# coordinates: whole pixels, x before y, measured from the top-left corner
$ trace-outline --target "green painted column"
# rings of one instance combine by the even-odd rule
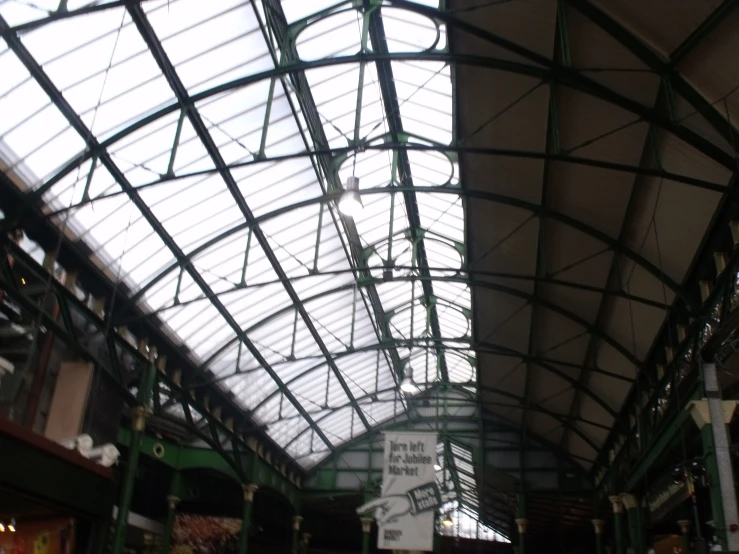
[[[360,519],[362,527],[362,554],[369,554],[370,548],[370,543],[371,533],[373,518],[369,517],[362,517]]]
[[[167,496],[168,509],[163,540],[161,550],[161,554],[168,554],[170,550],[172,531],[173,526],[176,514],[176,509],[180,501],[179,497],[172,495]]]
[[[299,554],[299,537],[300,527],[303,517],[299,515],[295,515],[292,519],[292,554]]]
[[[93,525],[93,529],[90,538],[90,543],[86,551],[87,552],[93,553],[106,552],[106,540],[110,526],[110,520],[106,520],[102,521],[96,521]]]
[[[730,435],[727,428],[736,407],[736,401],[722,401],[716,365],[703,362],[702,369],[704,384],[705,398],[691,403],[691,414],[701,430],[708,473],[712,511],[718,537],[724,551],[739,551],[739,534],[727,532],[728,525],[739,521],[735,483],[730,445]]]
[[[249,537],[249,533],[251,525],[251,518],[254,495],[258,489],[258,486],[254,484],[247,484],[242,486],[243,490],[244,499],[242,519],[242,527],[239,545],[239,554],[247,554],[248,550]]]
[[[517,494],[517,517],[515,521],[517,527],[518,539],[518,554],[526,554],[526,534],[528,525],[528,521],[526,518],[526,496],[524,491],[519,491]]]
[[[178,494],[180,494],[181,479],[181,475],[179,472],[175,472],[172,477],[172,481],[170,487],[170,495],[167,496],[168,511],[165,526],[165,530],[161,550],[161,554],[168,554],[170,550],[172,531],[176,513],[176,509],[180,501]]]
[[[114,531],[111,554],[121,554],[125,543],[125,535],[132,498],[140,453],[141,436],[145,429],[147,420],[150,414],[150,404],[152,391],[156,377],[156,368],[151,361],[143,370],[140,377],[137,397],[138,405],[131,409],[132,422],[131,427],[132,431],[126,469],[123,482]]]
[[[615,541],[616,554],[625,554],[625,549],[623,537],[623,504],[620,495],[609,496],[609,500],[612,504],[614,516],[614,543]]]
[[[690,535],[691,521],[688,519],[682,519],[677,521],[677,523],[680,528],[681,533],[683,540],[683,551],[686,553],[690,551]]]
[[[701,429],[701,434],[709,483],[709,493],[712,518],[715,523],[717,536],[723,549],[728,549],[726,529],[724,514],[720,480],[716,476],[718,475],[718,471],[715,454],[713,431],[710,424],[705,424]]]
[[[626,508],[627,514],[629,541],[631,546],[636,554],[645,554],[645,546],[642,537],[641,527],[640,508],[638,498],[632,494],[622,494],[621,499],[623,504]]]
[[[594,528],[596,543],[596,554],[603,554],[603,549],[602,536],[604,528],[605,521],[601,519],[593,519],[592,522]]]
[[[517,527],[519,539],[519,543],[518,545],[519,549],[518,554],[526,554],[526,548],[525,550],[526,540],[525,541],[528,523],[528,520],[525,518],[516,518],[515,520]]]

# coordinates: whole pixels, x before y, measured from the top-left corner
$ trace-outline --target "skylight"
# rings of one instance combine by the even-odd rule
[[[350,1],[325,9],[297,1],[271,2],[159,0],[128,8],[115,6],[46,23],[44,10],[58,7],[9,2],[0,4],[0,13],[10,27],[39,19],[43,22],[20,32],[20,45],[0,44],[0,157],[19,187],[38,192],[64,234],[94,251],[94,260],[112,280],[127,285],[139,307],[160,319],[168,332],[250,415],[294,459],[308,469],[337,446],[407,409],[399,381],[410,374],[421,391],[443,380],[473,386],[477,381],[471,341],[471,298],[464,276],[465,258],[464,208],[455,157],[442,150],[453,141],[453,94],[450,65],[434,61],[366,61],[361,55],[384,50],[391,52],[444,51],[447,47],[445,26],[410,11],[385,6],[362,12]],[[358,176],[365,209],[353,219],[340,216],[335,203],[336,192],[349,176]],[[288,74],[281,64],[329,59],[300,73]],[[447,352],[440,345],[451,342],[463,345]],[[39,74],[49,78],[46,91],[39,83]],[[21,62],[21,50],[32,60]]]

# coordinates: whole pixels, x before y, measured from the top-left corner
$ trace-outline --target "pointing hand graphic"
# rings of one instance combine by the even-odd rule
[[[362,514],[374,511],[374,516],[379,526],[391,523],[409,513],[414,515],[431,510],[435,510],[444,502],[448,501],[454,496],[453,492],[440,493],[436,482],[421,485],[402,494],[390,495],[375,499],[357,508],[357,513]]]
[[[393,522],[411,511],[411,502],[407,495],[396,495],[378,498],[367,503],[356,510],[360,513],[365,513],[374,510],[374,516],[378,525],[382,525]]]

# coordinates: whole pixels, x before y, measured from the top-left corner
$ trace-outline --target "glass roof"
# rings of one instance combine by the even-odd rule
[[[28,192],[38,194],[68,239],[85,243],[94,253],[94,260],[112,280],[127,285],[141,309],[158,316],[168,333],[226,391],[298,462],[309,469],[337,446],[407,409],[399,381],[410,376],[421,391],[443,380],[475,386],[474,354],[470,349],[471,299],[465,276],[465,207],[462,197],[448,190],[459,185],[457,160],[442,149],[453,142],[453,87],[450,65],[438,61],[366,62],[356,55],[370,50],[395,52],[446,51],[445,26],[409,11],[385,6],[359,11],[352,2],[153,0],[132,7],[68,1],[67,10],[83,9],[78,16],[46,19],[59,5],[59,1],[0,2],[5,28],[23,26],[18,47],[0,41],[0,159]],[[335,200],[349,176],[358,176],[365,209],[352,219],[340,214]],[[292,75],[281,69],[287,63],[343,58],[342,63],[324,63]],[[390,145],[404,142],[440,148],[436,150],[393,150]],[[29,64],[39,64],[49,87],[32,74]],[[454,345],[449,351],[435,348],[433,343]]]

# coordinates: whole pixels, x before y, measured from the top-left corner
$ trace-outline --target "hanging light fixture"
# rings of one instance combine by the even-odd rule
[[[449,513],[447,512],[444,517],[442,521],[442,525],[446,527],[450,527],[454,525],[454,523]]]
[[[344,192],[342,194],[338,205],[341,212],[346,216],[353,217],[358,214],[363,210],[363,205],[359,191],[359,178],[350,175],[347,180]]]
[[[673,467],[671,473],[672,479],[675,484],[680,484],[685,480],[686,476],[685,468],[680,465]]]
[[[705,475],[706,471],[704,465],[697,460],[692,460],[688,466],[688,470],[691,476],[696,480],[700,478]]]
[[[0,532],[6,532],[4,531],[6,530],[4,525],[1,521],[0,524]]]
[[[413,378],[413,369],[410,363],[410,358],[408,361],[407,370],[400,384],[401,391],[407,394],[414,394],[419,390]]]
[[[412,376],[413,375],[409,374],[401,381],[400,388],[404,393],[409,394],[413,394],[418,392],[418,388],[413,380]]]
[[[15,524],[15,520],[14,518],[10,520],[10,522],[7,527],[10,532],[14,532],[16,531]]]

